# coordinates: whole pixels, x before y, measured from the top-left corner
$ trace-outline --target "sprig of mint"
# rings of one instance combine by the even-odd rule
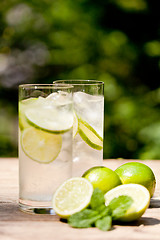
[[[113,199],[108,206],[105,205],[105,201],[103,192],[100,189],[96,188],[93,192],[90,203],[89,207],[81,211],[70,216],[68,220],[69,225],[76,228],[83,228],[96,227],[103,231],[107,231],[111,229],[112,225],[112,221],[117,220],[124,215],[133,202],[132,198],[128,196],[123,195]]]

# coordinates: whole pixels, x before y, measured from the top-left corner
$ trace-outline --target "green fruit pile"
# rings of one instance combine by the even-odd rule
[[[102,190],[105,193],[115,187],[122,184],[129,184],[129,183],[142,185],[147,188],[150,194],[150,197],[152,197],[154,193],[156,184],[156,179],[152,169],[145,164],[138,162],[129,162],[124,164],[119,167],[114,171],[106,167],[99,166],[91,168],[84,173],[83,176],[91,182],[94,188],[98,188]]]

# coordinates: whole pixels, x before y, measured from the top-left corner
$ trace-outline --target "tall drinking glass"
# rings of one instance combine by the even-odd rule
[[[51,207],[51,200],[57,187],[67,179],[71,177],[72,151],[72,133],[73,125],[72,92],[73,87],[68,85],[55,86],[52,84],[27,84],[19,86],[19,206],[22,211],[36,213],[44,213],[55,214]]]
[[[53,83],[56,84],[70,84],[74,87],[73,92],[74,115],[73,138],[73,157],[72,172],[72,176],[82,176],[85,171],[91,167],[98,166],[103,164],[103,131],[104,109],[104,83],[100,81],[88,80],[58,80]]]

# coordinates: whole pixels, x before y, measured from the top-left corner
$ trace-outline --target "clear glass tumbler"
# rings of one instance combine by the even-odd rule
[[[52,84],[26,84],[19,86],[19,206],[22,211],[33,213],[43,213],[54,214],[54,210],[52,209],[51,202],[54,193],[57,187],[67,179],[71,177],[72,157],[72,141],[73,119],[73,103],[72,92],[73,86],[65,85],[56,86]]]
[[[73,155],[72,172],[72,176],[82,176],[84,172],[90,168],[95,166],[99,166],[103,164],[103,135],[104,129],[103,125],[104,119],[104,83],[100,81],[90,80],[58,80],[53,83],[56,84],[70,84],[74,87],[73,92],[74,117],[73,134]]]

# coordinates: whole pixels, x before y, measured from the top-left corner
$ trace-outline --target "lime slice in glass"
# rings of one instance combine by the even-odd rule
[[[101,136],[86,122],[81,119],[79,119],[79,126],[78,130],[81,137],[89,146],[97,150],[101,150],[103,147],[103,140]]]
[[[89,205],[90,201],[93,191],[93,187],[92,185],[87,179],[79,177],[74,177],[76,178],[71,178],[67,180],[61,185],[59,187],[56,191],[53,197],[52,204],[54,211],[60,216],[64,218],[68,218],[71,215],[84,209]]]
[[[73,127],[73,114],[70,112],[66,110],[66,111],[59,110],[56,108],[54,108],[49,106],[48,108],[45,104],[40,105],[39,107],[38,103],[36,107],[30,108],[25,111],[25,115],[29,123],[35,127],[36,128],[38,128],[48,132],[57,133],[63,133],[69,130]]]
[[[62,144],[62,138],[60,134],[56,135],[57,134],[48,133],[32,127],[28,128],[27,128],[22,132],[21,141],[22,147],[26,155],[33,160],[34,160],[40,163],[49,163],[56,159],[58,155],[60,152]]]
[[[75,138],[76,134],[77,136],[78,130],[78,118],[75,112],[73,114],[74,118],[73,125],[73,138]]]
[[[120,185],[114,188],[109,191],[104,195],[105,199],[105,201],[106,207],[110,202],[110,201],[119,196],[124,195],[131,197],[133,199],[133,203],[132,204],[123,217],[121,217],[117,220],[121,221],[128,222],[136,220],[142,216],[142,215],[148,207],[150,202],[150,194],[148,190],[143,186],[139,184],[123,184],[125,185]]]
[[[20,129],[23,130],[28,127],[30,127],[30,125],[27,120],[25,115],[25,111],[28,107],[29,108],[36,102],[37,98],[30,98],[28,99],[24,99],[26,100],[19,101],[19,125]]]

